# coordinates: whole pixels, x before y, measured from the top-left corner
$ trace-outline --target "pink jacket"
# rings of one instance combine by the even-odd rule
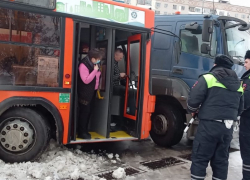
[[[80,76],[82,80],[85,84],[89,84],[94,78],[96,75],[96,79],[95,90],[97,90],[99,85],[99,81],[101,73],[100,71],[94,70],[93,70],[90,74],[88,69],[82,62],[79,67]]]

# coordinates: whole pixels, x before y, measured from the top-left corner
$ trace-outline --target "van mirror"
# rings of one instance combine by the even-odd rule
[[[211,36],[211,35],[213,32],[213,20],[209,20],[207,19],[203,21],[203,26],[202,30],[203,28],[202,33],[202,38],[203,42],[210,42]]]
[[[185,30],[189,30],[192,34],[201,34],[202,32],[201,26],[196,22],[193,22],[185,25]]]
[[[245,31],[250,29],[250,24],[246,24],[248,25],[242,25],[237,29],[240,31]]]
[[[209,54],[210,53],[211,49],[210,45],[209,45],[205,43],[204,42],[201,46],[201,53],[204,54]]]

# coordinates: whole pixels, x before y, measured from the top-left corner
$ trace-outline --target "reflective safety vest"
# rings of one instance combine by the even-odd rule
[[[207,87],[210,88],[214,87],[218,87],[222,88],[227,89],[224,85],[217,80],[212,74],[207,74],[203,75],[203,76],[207,84]],[[237,91],[241,93],[242,93],[243,96],[244,90],[243,92],[242,83]]]

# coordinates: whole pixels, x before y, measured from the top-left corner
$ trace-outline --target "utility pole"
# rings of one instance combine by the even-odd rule
[[[204,5],[204,1],[206,0],[203,0],[202,5],[202,15],[204,11],[204,9],[203,11]]]
[[[213,14],[215,15],[216,14],[215,11],[214,4],[214,0],[213,1]]]

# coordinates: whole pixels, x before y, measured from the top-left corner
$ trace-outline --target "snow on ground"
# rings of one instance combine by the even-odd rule
[[[92,175],[97,173],[106,169],[111,164],[117,162],[112,158],[116,158],[117,161],[119,161],[119,155],[107,154],[107,157],[106,157],[91,153],[90,154],[82,152],[79,147],[75,150],[66,148],[67,147],[57,145],[57,143],[53,140],[52,140],[47,151],[42,155],[40,159],[36,162],[17,163],[11,164],[5,163],[0,160],[0,180],[21,180],[19,179],[28,180],[37,180],[35,179],[44,180],[58,180],[68,178],[66,179],[76,180],[82,178],[85,180],[105,180],[99,177]],[[114,173],[113,176],[118,178],[125,177],[124,171],[122,168],[118,168]]]
[[[119,168],[112,173],[112,177],[118,179],[125,178],[126,177],[126,173],[124,169],[119,167]]]

